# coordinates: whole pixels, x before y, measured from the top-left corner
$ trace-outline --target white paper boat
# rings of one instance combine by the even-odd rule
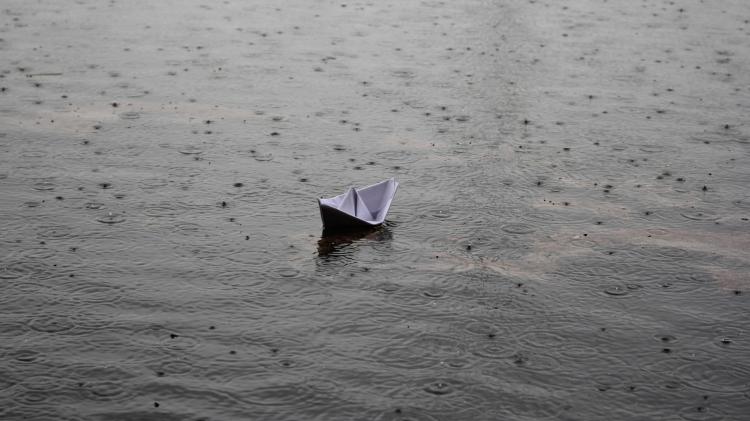
[[[393,177],[373,185],[360,188],[350,188],[346,193],[330,198],[324,198],[318,199],[324,230],[336,231],[343,230],[359,229],[377,226],[383,223],[399,184]]]

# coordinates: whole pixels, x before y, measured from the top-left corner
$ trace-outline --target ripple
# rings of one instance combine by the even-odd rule
[[[197,146],[190,145],[181,148],[178,150],[181,154],[190,155],[194,155],[201,154],[203,153],[203,149]]]
[[[688,364],[677,369],[675,373],[681,380],[696,388],[708,391],[723,393],[736,393],[750,391],[750,371],[743,367],[728,363],[712,362],[694,363]]]
[[[104,208],[106,206],[102,203],[96,202],[89,202],[84,205],[84,206],[86,209],[95,210],[99,210]]]
[[[435,287],[430,287],[422,290],[421,294],[426,297],[432,299],[434,299],[447,298],[446,291],[443,289]]]
[[[498,341],[494,341],[490,342],[482,342],[473,344],[469,344],[472,353],[477,356],[488,359],[499,359],[508,360],[513,359],[516,354],[516,352],[509,344]]]
[[[172,361],[166,361],[159,365],[157,372],[163,373],[167,375],[178,375],[190,373],[194,369],[194,365],[191,362],[183,360],[176,360]]]
[[[595,240],[585,237],[580,236],[576,236],[570,240],[570,245],[581,248],[590,249],[595,247],[599,244]]]
[[[279,334],[275,335],[264,332],[260,332],[256,330],[250,330],[241,334],[240,339],[247,344],[257,348],[261,353],[270,354],[276,354],[284,352],[297,351],[305,350],[309,348],[308,344],[298,338]]]
[[[48,259],[53,257],[56,255],[56,251],[48,248],[40,247],[34,247],[25,250],[21,252],[21,255],[29,259]]]
[[[501,230],[507,233],[523,235],[524,234],[530,234],[535,232],[535,228],[531,225],[522,223],[511,223],[502,225]]]
[[[465,330],[469,332],[474,334],[486,336],[488,335],[497,336],[500,330],[493,324],[486,322],[482,321],[472,320],[467,323],[464,327]],[[501,336],[505,336],[508,332],[502,331],[503,335]]]
[[[200,343],[198,339],[171,331],[160,326],[149,326],[149,327],[133,330],[128,339],[135,343],[153,348],[159,348],[183,351],[190,350],[196,347]]]
[[[374,362],[384,364],[391,367],[412,369],[433,367],[439,363],[438,359],[434,358],[433,353],[428,349],[421,346],[416,346],[413,342],[406,344],[390,343],[374,350],[369,358]]]
[[[689,421],[720,421],[726,416],[721,411],[706,404],[690,406],[679,412],[680,417]]]
[[[43,354],[37,351],[31,350],[19,350],[10,352],[5,355],[17,361],[23,363],[37,363],[43,359]]]
[[[560,349],[560,354],[570,359],[577,360],[586,360],[597,357],[600,351],[594,347],[589,345],[572,343],[566,345]]]
[[[32,318],[27,325],[34,331],[46,333],[56,333],[68,331],[74,328],[75,324],[69,316],[59,315],[43,315]]]
[[[119,287],[115,287],[108,284],[91,282],[82,284],[77,281],[74,287],[69,289],[69,294],[72,300],[81,303],[114,303],[121,299],[121,291]]]
[[[706,280],[690,275],[674,275],[672,276],[663,276],[661,280],[657,282],[661,292],[668,293],[689,293],[706,287],[710,284]]]
[[[47,156],[48,152],[41,150],[26,150],[22,152],[21,152],[20,156],[23,158],[33,158],[31,159],[43,158]]]
[[[466,368],[472,365],[475,362],[468,359],[460,358],[448,358],[440,362],[441,365],[445,367],[463,369],[461,368]]]
[[[152,190],[167,186],[169,184],[169,180],[160,178],[151,178],[142,180],[137,184],[143,189],[146,190]]]
[[[686,349],[682,349],[680,353],[679,352],[679,357],[683,360],[695,362],[706,362],[711,361],[715,356],[711,353],[710,353],[703,349],[697,349],[690,348]]]
[[[663,152],[667,149],[662,145],[646,144],[644,144],[637,147],[642,151],[648,153],[656,153]]]
[[[274,273],[279,276],[283,278],[295,278],[299,276],[300,275],[300,271],[293,268],[287,267],[283,267],[281,268],[277,268],[273,270]]]
[[[690,256],[689,251],[682,248],[674,247],[641,246],[635,252],[640,255],[650,259],[656,259],[668,261],[673,261],[687,258]]]
[[[535,353],[518,352],[511,357],[511,361],[518,367],[520,367],[526,370],[537,371],[545,373],[556,372],[560,367],[562,363],[559,359],[551,355]]]
[[[621,389],[625,388],[628,383],[629,383],[628,379],[625,375],[614,373],[605,373],[594,376],[592,380],[596,384],[599,391],[606,391],[614,388]]]
[[[0,268],[0,273],[5,274],[6,278],[11,279],[17,279],[30,275],[34,277],[34,282],[16,283],[12,285],[19,291],[26,293],[35,293],[41,290],[43,291],[47,288],[36,282],[37,281],[54,277],[60,274],[59,269],[50,265],[49,259],[27,259],[8,263],[4,267]]]
[[[690,210],[688,211],[679,212],[681,216],[687,219],[697,221],[716,221],[721,217],[714,212],[706,210]]]
[[[386,134],[391,133],[393,132],[394,128],[390,126],[376,125],[369,128],[374,131],[374,132]]]
[[[427,209],[422,215],[424,218],[436,220],[456,220],[462,217],[462,215],[458,215],[453,213],[450,209],[446,209],[445,207],[441,206],[442,207],[431,209]]]
[[[133,120],[138,119],[142,116],[139,112],[133,111],[127,111],[120,114],[120,118],[127,120]]]
[[[44,239],[69,239],[74,237],[74,232],[73,228],[68,226],[62,225],[47,225],[38,227],[37,236]]]
[[[47,286],[37,283],[25,280],[21,282],[15,282],[11,287],[11,289],[0,296],[0,305],[6,313],[14,313],[20,315],[29,315],[28,308],[38,308],[42,309],[55,304],[57,297]],[[24,324],[28,329],[28,321]]]
[[[404,408],[397,408],[395,409],[390,409],[382,412],[374,418],[377,421],[436,421],[439,419],[420,409]]]
[[[626,285],[612,285],[608,286],[603,290],[606,295],[617,297],[623,297],[629,295],[631,291]]]
[[[677,342],[677,338],[675,336],[668,334],[656,334],[658,335],[654,335],[654,338],[661,343],[670,344]]]
[[[20,265],[11,263],[11,264],[0,267],[0,280],[11,280],[20,278],[28,275],[28,272]]]
[[[9,377],[6,373],[2,373],[0,376],[0,391],[2,391],[11,387],[15,385],[17,383]],[[0,410],[0,415],[4,414],[3,413],[1,409]]]
[[[402,289],[402,286],[396,283],[390,282],[383,282],[385,283],[381,283],[376,286],[377,291],[379,291],[388,294],[394,293]]]
[[[164,202],[166,203],[162,203],[153,205],[149,205],[144,208],[143,213],[147,216],[157,218],[167,217],[168,218],[177,216],[185,212],[185,208],[176,204]]]
[[[55,190],[56,186],[53,182],[45,181],[40,181],[42,182],[37,182],[32,185],[32,186],[34,190],[43,191],[50,191]]]
[[[295,310],[299,310],[301,306],[303,311],[305,306],[307,306],[315,313],[319,312],[320,308],[325,305],[330,304],[333,299],[331,294],[327,292],[322,292],[315,290],[310,291],[303,291],[294,295],[289,297],[291,302],[288,306]]]
[[[13,408],[8,408],[7,411],[0,409],[0,415],[9,420],[23,420],[46,421],[84,421],[76,415],[65,414],[71,410],[65,409],[61,409],[61,406],[55,402],[55,405],[42,405],[17,407]]]
[[[52,396],[46,391],[36,391],[22,390],[15,394],[14,399],[15,401],[25,405],[36,405],[47,402]]]
[[[433,381],[426,385],[423,389],[426,392],[435,395],[445,395],[454,392],[455,388],[449,381],[440,380],[436,380],[438,381]]]
[[[122,400],[129,397],[129,393],[126,392],[126,390],[121,383],[110,381],[96,381],[84,383],[82,387],[88,398],[101,401],[107,401]]]
[[[594,222],[595,216],[590,211],[582,210],[576,210],[571,207],[561,207],[555,210],[531,210],[520,217],[535,226],[541,224],[570,224],[574,225],[585,224],[590,224]]]
[[[108,212],[107,214],[99,216],[99,217],[95,219],[99,222],[106,224],[116,224],[121,223],[125,221],[125,218],[118,214],[112,213],[113,212]]]
[[[477,408],[486,404],[485,398],[489,398],[488,390],[482,390],[481,387],[469,388],[461,381],[442,377],[427,378],[408,380],[394,387],[387,395],[398,401],[405,402],[421,407],[426,407],[443,414],[454,414],[465,411],[469,408]],[[464,419],[466,418],[453,416],[447,419]]]
[[[257,153],[252,153],[251,155],[253,159],[259,162],[265,162],[272,161],[274,157],[272,153],[259,153],[255,152]]]
[[[391,150],[387,151],[378,152],[373,155],[380,160],[386,161],[389,164],[397,163],[400,164],[407,164],[416,162],[423,156],[420,154],[404,150]]]
[[[195,177],[201,174],[201,169],[193,167],[170,167],[169,170],[169,175],[173,177],[184,178],[190,178]]]
[[[116,311],[114,306],[98,306],[102,308],[97,312],[91,311],[90,306],[93,302],[87,302],[88,305],[79,313],[78,313],[72,317],[75,327],[73,333],[78,334],[88,334],[94,332],[102,333],[113,326],[114,322],[111,314]],[[109,302],[105,301],[96,304],[110,304]]]
[[[239,250],[226,253],[223,257],[229,261],[245,265],[247,268],[253,267],[257,268],[266,266],[273,261],[273,257],[271,253],[265,250]]]
[[[296,383],[282,383],[268,386],[250,387],[247,393],[239,397],[245,402],[252,404],[264,406],[287,406],[308,401],[314,394],[307,386]]]
[[[190,234],[201,231],[203,228],[203,226],[195,223],[181,221],[174,224],[174,229],[179,232],[187,234]]]
[[[534,347],[549,349],[555,349],[567,343],[566,339],[562,336],[550,331],[540,330],[532,330],[524,333],[519,336],[518,339],[523,342]]]
[[[62,387],[63,383],[61,378],[51,376],[41,375],[39,376],[35,376],[25,377],[20,383],[23,388],[27,390],[39,392],[48,392],[56,390]]]
[[[713,343],[718,346],[725,349],[742,343],[741,340],[744,332],[740,329],[726,329],[719,327],[715,329],[715,333],[718,335],[714,338]]]

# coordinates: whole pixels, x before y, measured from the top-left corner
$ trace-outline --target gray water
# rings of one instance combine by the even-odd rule
[[[750,420],[750,189],[750,73],[750,5],[744,1],[500,0],[348,2],[310,1],[2,1],[0,13],[0,420]],[[393,176],[401,183],[386,225],[371,232],[323,238],[316,200]]]

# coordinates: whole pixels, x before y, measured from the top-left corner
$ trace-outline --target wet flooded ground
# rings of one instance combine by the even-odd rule
[[[750,414],[750,153],[750,6],[743,1],[418,1],[362,2],[298,1],[3,1],[0,15],[0,418],[7,420],[460,420],[743,420]],[[394,176],[401,184],[385,227],[368,233],[322,238],[316,197],[337,195],[352,185],[366,185]]]

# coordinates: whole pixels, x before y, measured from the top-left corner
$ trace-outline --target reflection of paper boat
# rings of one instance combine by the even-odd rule
[[[397,189],[399,182],[392,178],[376,184],[361,188],[350,188],[346,193],[330,198],[324,198],[318,199],[324,229],[332,231],[358,229],[376,226],[383,223]]]

